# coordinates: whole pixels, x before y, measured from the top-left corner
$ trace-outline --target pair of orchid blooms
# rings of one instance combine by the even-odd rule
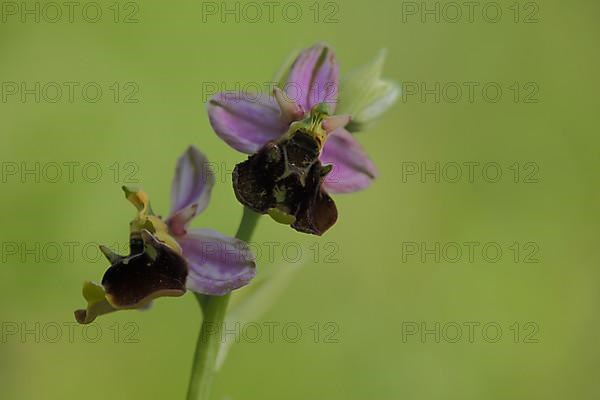
[[[233,186],[236,197],[245,207],[259,214],[268,214],[276,221],[288,225],[300,232],[321,235],[337,221],[337,208],[329,193],[350,193],[365,189],[377,176],[376,168],[352,134],[366,128],[394,103],[399,94],[398,85],[381,79],[385,56],[383,52],[372,62],[339,80],[339,65],[331,48],[321,42],[301,52],[280,70],[273,93],[267,96],[225,92],[215,95],[207,104],[209,119],[213,129],[229,146],[250,156],[234,168]],[[101,250],[111,263],[100,284],[84,282],[83,293],[88,308],[75,311],[77,321],[84,324],[92,322],[97,316],[118,310],[143,308],[154,299],[163,296],[182,296],[188,289],[203,295],[222,296],[248,284],[256,274],[255,259],[246,243],[213,230],[189,228],[189,222],[207,207],[215,180],[207,158],[192,145],[178,160],[172,185],[170,214],[165,220],[154,213],[146,193],[132,188],[124,187],[126,198],[137,208],[137,215],[130,224],[130,255],[122,256],[101,245]]]

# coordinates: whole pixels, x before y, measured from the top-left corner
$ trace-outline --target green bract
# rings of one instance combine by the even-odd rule
[[[345,128],[351,132],[362,131],[370,126],[382,114],[394,104],[401,92],[399,87],[396,83],[381,79],[386,56],[386,51],[382,50],[374,60],[370,63],[360,67],[347,75],[342,77],[339,90],[337,114],[348,114],[352,115],[352,122]]]

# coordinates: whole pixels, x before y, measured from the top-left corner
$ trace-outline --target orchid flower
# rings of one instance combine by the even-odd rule
[[[289,224],[297,231],[321,235],[337,221],[337,208],[329,193],[351,193],[367,188],[378,175],[376,168],[362,147],[345,127],[358,130],[391,106],[397,97],[398,91],[396,86],[379,79],[383,62],[382,57],[374,68],[367,69],[371,74],[367,77],[360,73],[354,74],[360,82],[348,80],[343,93],[357,93],[357,101],[347,102],[349,110],[363,117],[368,117],[369,121],[357,121],[351,125],[352,114],[336,115],[339,69],[334,53],[327,45],[320,43],[301,52],[293,63],[279,87],[275,87],[272,96],[250,96],[238,93],[221,92],[212,97],[207,104],[210,123],[219,137],[236,150],[250,155],[248,160],[237,165],[232,176],[235,195],[241,203],[259,213],[268,214],[278,222]]]
[[[153,213],[147,193],[124,186],[126,198],[137,208],[138,213],[130,225],[130,256],[120,256],[104,246],[99,247],[111,263],[102,280],[101,285],[89,281],[84,283],[83,294],[88,303],[87,309],[75,311],[75,317],[79,323],[90,323],[99,315],[122,309],[137,309],[146,307],[154,298],[168,296],[175,297],[183,295],[187,288],[197,293],[218,296],[224,295],[249,283],[256,273],[254,256],[245,242],[224,235],[213,230],[188,228],[190,221],[207,207],[215,180],[206,157],[194,147],[190,147],[178,160],[171,192],[171,213],[165,220]]]

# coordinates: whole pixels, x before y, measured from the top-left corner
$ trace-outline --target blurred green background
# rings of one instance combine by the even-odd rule
[[[383,47],[389,50],[385,75],[411,90],[440,83],[440,101],[421,93],[406,95],[374,128],[358,137],[379,168],[381,176],[367,192],[335,196],[341,216],[336,226],[322,238],[303,236],[264,217],[254,238],[264,254],[259,258],[259,277],[271,268],[285,268],[281,247],[292,242],[309,260],[274,306],[256,322],[263,327],[263,338],[256,343],[243,339],[235,345],[215,384],[214,399],[597,399],[599,366],[598,179],[598,68],[599,2],[590,0],[558,1],[479,3],[470,22],[467,6],[457,18],[455,3],[439,2],[439,16],[421,13],[425,7],[435,10],[436,2],[367,1],[298,1],[282,15],[285,3],[277,3],[271,23],[264,2],[258,2],[264,15],[255,23],[255,10],[238,3],[239,17],[206,14],[224,4],[195,1],[116,3],[102,0],[91,6],[79,2],[70,21],[66,5],[56,23],[56,9],[38,2],[40,22],[36,22],[35,2],[3,4],[0,28],[0,78],[3,84],[0,111],[2,177],[0,205],[2,220],[0,398],[7,399],[184,399],[200,317],[194,296],[158,300],[148,312],[120,312],[96,320],[101,332],[70,325],[73,310],[85,305],[80,293],[82,280],[100,279],[107,265],[87,243],[125,243],[133,210],[120,192],[120,185],[135,180],[149,192],[155,209],[168,212],[170,182],[176,158],[190,143],[200,147],[217,166],[218,179],[209,208],[193,224],[233,235],[241,214],[226,173],[245,156],[228,148],[211,130],[204,107],[207,82],[232,90],[248,82],[268,82],[290,51],[324,40],[334,47],[343,73],[368,61]],[[477,167],[471,183],[466,170],[455,184],[452,164],[497,162],[503,174],[498,183],[488,183]],[[52,84],[36,103],[34,94],[20,96],[23,82],[30,88],[55,82],[65,91],[55,104]],[[454,264],[448,243],[478,242],[472,263],[465,254]],[[440,183],[431,175],[403,175],[403,168],[440,165]],[[304,330],[296,344],[284,338],[280,327],[295,322]],[[456,103],[453,83],[478,82],[472,103],[466,90]],[[84,100],[81,88],[91,81],[103,90],[96,103]],[[486,101],[481,88],[492,81],[503,90],[498,102]],[[496,263],[485,258],[480,249],[491,241],[503,250]],[[406,253],[412,243],[432,249],[439,242],[439,262],[428,252]],[[270,344],[264,322],[281,323]],[[281,243],[272,261],[265,255],[267,242]],[[41,176],[21,175],[23,167],[33,169],[38,162]],[[77,82],[72,103],[63,83]],[[63,166],[61,179],[54,181],[53,162]],[[66,163],[78,163],[70,183]],[[103,14],[97,24],[90,21],[99,7]],[[499,7],[503,14],[496,23],[489,22]],[[439,332],[439,344],[434,333],[421,336],[423,328]],[[77,242],[71,257],[65,243]],[[523,182],[531,171],[538,183]],[[333,344],[323,338],[335,328]],[[467,323],[476,323],[471,341]],[[314,341],[315,323],[319,324],[320,337]],[[537,263],[524,262],[532,251]],[[463,336],[454,341],[458,324]],[[35,11],[22,17],[25,6]],[[503,331],[494,344],[497,326]],[[299,8],[301,20],[292,23]]]

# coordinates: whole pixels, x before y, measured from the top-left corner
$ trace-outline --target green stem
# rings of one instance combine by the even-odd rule
[[[187,400],[209,400],[210,390],[215,373],[214,368],[216,359],[220,348],[222,331],[222,323],[225,317],[226,310],[230,295],[220,296],[212,296],[196,294],[197,299],[200,304],[203,311],[203,320],[197,341],[187,396]]]
[[[243,216],[235,236],[236,238],[246,242],[249,242],[251,238],[261,215],[256,213],[250,209],[244,206]]]
[[[187,400],[208,400],[212,383],[215,375],[215,366],[221,343],[222,333],[227,306],[230,298],[230,294],[222,296],[214,296],[195,294],[203,313],[203,320],[197,341],[188,389]],[[250,241],[259,219],[260,215],[245,207],[242,218],[235,237],[246,242]]]

